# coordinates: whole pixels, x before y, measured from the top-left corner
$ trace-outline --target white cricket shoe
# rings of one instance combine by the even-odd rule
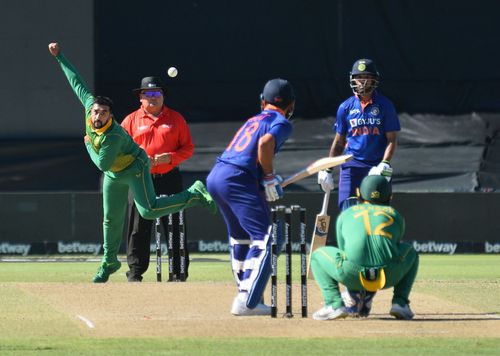
[[[342,306],[342,307],[335,309],[330,305],[331,306],[326,306],[320,309],[313,314],[313,319],[316,320],[332,320],[337,319],[344,318],[348,316],[348,313],[345,307]]]
[[[409,320],[413,319],[414,315],[414,314],[411,310],[408,304],[407,304],[403,307],[395,303],[391,306],[390,315],[394,316],[396,319],[405,320]]]
[[[256,308],[251,309],[246,306],[246,301],[236,297],[233,302],[231,309],[231,314],[238,316],[252,316],[271,315],[271,307],[262,303],[257,304]]]

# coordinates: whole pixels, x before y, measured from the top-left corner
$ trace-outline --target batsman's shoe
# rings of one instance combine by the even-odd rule
[[[267,315],[267,316],[271,315],[271,307],[262,303],[257,304],[256,308],[251,309],[246,306],[246,301],[241,300],[240,298],[236,297],[233,302],[231,310],[231,314],[238,316],[256,316]]]
[[[215,214],[217,211],[217,207],[215,202],[207,190],[205,186],[201,181],[197,180],[188,189],[188,191],[192,193],[192,194],[201,195],[203,200],[203,204],[211,213]]]
[[[335,309],[330,305],[331,306],[326,306],[317,311],[313,314],[313,319],[316,320],[321,320],[321,321],[338,319],[345,318],[349,315],[348,312],[344,306],[343,306],[339,308]]]
[[[401,306],[399,304],[393,303],[390,311],[390,315],[394,316],[396,319],[403,320],[409,320],[413,319],[414,315],[414,314],[411,310],[408,304]]]
[[[108,281],[110,275],[115,272],[119,270],[121,266],[121,262],[117,261],[116,262],[108,263],[104,262],[102,263],[93,279],[94,284],[95,283],[104,283]]]

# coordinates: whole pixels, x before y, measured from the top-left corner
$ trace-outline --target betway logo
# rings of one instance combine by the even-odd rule
[[[31,248],[31,244],[17,244],[4,243],[0,244],[0,254],[16,254],[24,256],[28,255],[29,252]]]
[[[161,254],[164,255],[168,254],[168,248],[166,243],[162,243],[161,246]],[[150,244],[150,252],[155,253],[156,253],[156,243],[152,244]]]
[[[500,253],[500,243],[497,243],[491,244],[487,242],[485,242],[485,252],[488,253]]]
[[[101,248],[101,244],[82,243],[78,242],[66,243],[59,241],[57,247],[58,253],[89,253],[95,255],[99,254]]]
[[[198,248],[199,252],[228,252],[229,250],[229,243],[224,243],[220,241],[206,242],[202,240],[201,239],[198,243]]]
[[[198,241],[198,251],[201,252],[228,252],[230,247],[229,243],[225,243],[221,241],[214,241],[206,242],[202,240]],[[299,242],[292,242],[292,251],[295,252],[300,252],[301,248],[301,246]],[[306,249],[308,252],[309,248],[309,244],[306,244]]]
[[[450,255],[455,253],[457,247],[457,243],[439,243],[432,241],[421,243],[414,241],[413,246],[417,252],[430,253],[439,253],[450,254]]]

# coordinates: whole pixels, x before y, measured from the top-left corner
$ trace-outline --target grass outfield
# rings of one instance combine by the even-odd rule
[[[498,355],[500,348],[500,256],[490,255],[457,255],[453,256],[421,255],[420,268],[413,292],[431,296],[456,304],[474,308],[480,313],[497,316],[484,325],[488,328],[496,328],[498,337],[467,337],[467,323],[475,323],[479,321],[463,319],[465,332],[463,337],[451,337],[441,334],[422,333],[413,337],[395,335],[391,337],[341,337],[299,338],[277,337],[245,338],[244,332],[239,338],[221,336],[193,337],[107,337],[103,338],[98,335],[89,335],[74,326],[74,322],[63,313],[54,313],[52,308],[34,295],[23,293],[21,286],[40,283],[72,285],[88,283],[98,266],[99,262],[0,262],[0,354],[11,355],[47,354],[54,355],[81,354],[105,355],[152,354],[241,354],[248,355],[287,354],[309,355],[314,354],[357,354],[453,355]],[[192,254],[191,259],[189,284],[194,285],[199,282],[211,283],[231,283],[232,279],[228,256],[224,254]],[[110,278],[110,284],[117,284],[126,289],[124,273],[126,269],[125,263],[121,270]],[[322,323],[313,321],[315,325],[343,328],[347,323],[335,321]],[[154,261],[145,277],[146,283],[155,281]],[[275,325],[282,327],[297,321],[278,321]],[[294,263],[294,275],[299,276],[298,263]],[[373,320],[367,319],[358,322],[368,326]],[[280,279],[283,280],[283,264],[280,260]],[[422,323],[424,332],[427,323]],[[311,305],[311,312],[316,307]]]

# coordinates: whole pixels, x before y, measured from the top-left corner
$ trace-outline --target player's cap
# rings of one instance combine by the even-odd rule
[[[133,92],[138,95],[142,90],[144,90],[161,89],[165,95],[167,90],[165,86],[163,84],[160,78],[154,76],[150,76],[142,78],[141,83],[139,88],[133,89]]]
[[[391,185],[384,176],[378,175],[370,175],[365,177],[362,181],[359,189],[360,193],[362,199],[369,202],[385,204],[389,203],[392,194],[392,190]]]
[[[353,65],[352,70],[350,73],[351,76],[356,75],[366,74],[370,74],[378,78],[379,77],[379,73],[374,62],[370,59],[358,59]]]
[[[359,274],[361,284],[365,290],[371,292],[375,292],[385,287],[386,281],[386,277],[385,272],[383,268],[364,268]]]
[[[268,81],[265,85],[263,91],[261,95],[261,99],[267,102],[281,107],[290,103],[295,99],[294,91],[292,86],[286,79],[277,78]]]

